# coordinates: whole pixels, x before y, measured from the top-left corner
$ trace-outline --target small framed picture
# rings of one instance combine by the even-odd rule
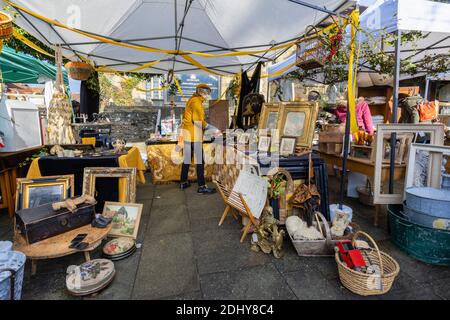
[[[283,156],[288,156],[294,153],[295,149],[296,142],[296,138],[294,137],[284,137],[281,139],[280,150],[280,154]]]
[[[136,239],[140,222],[143,206],[142,204],[132,203],[128,203],[112,202],[106,201],[104,205],[103,211],[102,215],[106,217],[112,217],[112,228],[108,235],[115,237],[130,237]]]
[[[32,208],[46,204],[61,201],[74,196],[74,175],[63,175],[59,176],[49,176],[33,179],[20,178],[16,180],[17,187],[16,188],[16,211],[21,209]]]
[[[258,151],[266,152],[270,151],[269,150],[270,145],[271,137],[265,136],[260,136],[259,138],[258,147]]]
[[[244,133],[240,135],[239,134],[238,140],[238,144],[247,144],[249,143],[250,135],[249,133]]]

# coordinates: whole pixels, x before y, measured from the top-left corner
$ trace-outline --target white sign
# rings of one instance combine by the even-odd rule
[[[237,193],[241,193],[247,205],[254,217],[258,219],[261,215],[262,211],[264,208],[266,202],[268,185],[267,186],[267,181],[257,175],[251,173],[247,171],[241,170],[239,174],[238,178],[232,190]]]

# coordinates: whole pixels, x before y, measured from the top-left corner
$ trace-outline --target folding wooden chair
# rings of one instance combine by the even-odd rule
[[[236,220],[237,217],[233,209],[237,211],[242,217],[248,218],[250,222],[246,225],[240,240],[241,244],[245,239],[252,226],[256,227],[258,224],[251,211],[245,201],[241,193],[238,193],[227,188],[219,181],[216,180],[215,183],[226,205],[227,205],[223,213],[219,222],[220,227],[230,211]]]

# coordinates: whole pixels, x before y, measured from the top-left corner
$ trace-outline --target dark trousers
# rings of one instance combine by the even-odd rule
[[[204,162],[203,147],[202,142],[191,142],[185,141],[184,143],[183,156],[184,160],[182,165],[181,176],[180,181],[184,182],[188,181],[188,173],[189,169],[192,159],[192,153],[194,156],[195,163],[196,167],[197,180],[198,186],[205,186],[204,169]]]

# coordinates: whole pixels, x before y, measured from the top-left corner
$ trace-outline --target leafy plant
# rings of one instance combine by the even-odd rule
[[[286,180],[285,181],[284,176],[282,173],[278,173],[273,176],[269,181],[269,186],[268,190],[270,198],[275,199],[273,198],[278,198],[283,191],[285,186]]]

